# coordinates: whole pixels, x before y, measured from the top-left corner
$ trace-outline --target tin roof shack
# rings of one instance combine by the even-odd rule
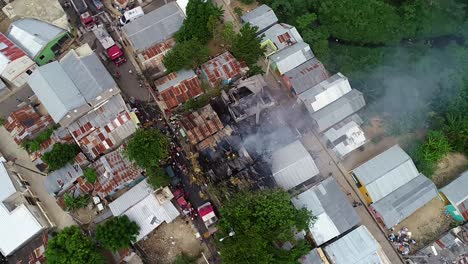
[[[156,64],[156,67],[164,67],[160,62],[162,57],[174,44],[173,40],[169,41],[180,28],[182,25],[185,18],[184,14],[176,2],[170,2],[155,10],[146,14],[123,26],[122,31],[124,37],[132,47],[135,54],[143,66],[147,66],[152,64]]]
[[[290,25],[283,23],[279,23],[274,25],[264,32],[264,36],[261,41],[261,45],[266,48],[265,56],[267,57],[276,52],[284,48],[295,44],[298,42],[302,42],[303,40],[301,36],[298,32],[296,28]]]
[[[28,184],[19,174],[12,171],[7,166],[5,160],[1,157],[0,166],[0,217],[1,221],[0,228],[0,232],[2,235],[2,239],[0,239],[0,253],[6,257],[10,255],[41,232],[50,227],[50,223],[37,204],[37,200],[29,189]]]
[[[368,204],[378,201],[412,180],[417,177],[419,173],[412,160],[398,145],[395,145],[361,165],[352,170],[352,176],[359,190],[366,199]]]
[[[327,147],[331,148],[336,154],[339,158],[344,158],[348,154],[354,150],[364,145],[367,141],[364,132],[361,127],[363,122],[359,115],[353,113],[353,115],[345,119],[328,130],[323,133],[323,137],[327,140]]]
[[[125,193],[109,204],[109,206],[114,216],[127,215],[129,219],[137,223],[140,227],[140,231],[137,237],[136,243],[145,237],[161,224],[164,222],[169,223],[178,217],[180,213],[172,203],[171,200],[174,197],[166,197],[166,199],[156,199],[158,195],[147,182],[146,180],[143,180]]]
[[[50,115],[40,116],[36,111],[30,104],[24,107],[11,113],[11,114],[6,120],[4,124],[5,129],[8,131],[18,145],[20,145],[24,139],[32,139],[38,136],[42,132],[53,124],[53,121]]]
[[[241,20],[243,24],[245,24],[249,23],[253,26],[257,26],[258,28],[257,33],[260,33],[259,34],[263,32],[270,27],[278,22],[278,19],[275,14],[273,10],[268,6],[264,4],[260,6],[241,16]]]
[[[131,118],[130,113],[120,94],[118,94],[106,101],[97,108],[77,120],[69,125],[68,129],[77,143],[90,160],[94,160],[104,154],[118,147],[126,139],[136,131],[137,126]]]
[[[18,249],[11,255],[7,257],[7,262],[10,263],[22,264],[23,263],[30,263],[39,264],[46,263],[45,252],[47,246],[48,240],[48,233],[46,229],[40,233],[27,242],[22,247]]]
[[[317,247],[357,226],[361,222],[359,217],[342,191],[333,177],[329,177],[317,185],[316,185],[295,197],[291,201],[297,209],[305,208],[312,212],[317,218],[316,222],[308,228]]]
[[[323,108],[333,102],[340,98],[351,91],[352,89],[347,78],[340,73],[338,73],[327,79],[322,81],[318,84],[314,86],[310,86],[305,90],[298,94],[298,100],[304,103],[307,110],[312,114]]]
[[[282,77],[283,82],[285,85],[293,94],[298,95],[308,90],[329,78],[329,74],[322,63],[318,59],[314,57],[289,71],[285,73]]]
[[[17,46],[11,41],[2,33],[0,33],[0,76],[11,85],[16,87],[20,87],[24,85],[29,77],[36,68],[37,67],[36,63],[29,58],[24,51]]]
[[[211,87],[216,87],[221,84],[226,85],[231,83],[235,81],[247,73],[248,67],[242,63],[236,60],[230,53],[226,51],[222,54],[216,57],[201,65],[201,72],[204,77],[207,80]]]
[[[299,140],[297,140],[292,143],[273,152],[272,157],[272,173],[275,180],[278,185],[279,186],[287,191],[294,188],[299,185],[306,185],[312,181],[321,180],[317,176],[319,175],[319,171],[312,157]]]
[[[389,264],[391,263],[383,251],[380,245],[365,226],[360,226],[339,239],[324,247],[324,250],[330,263],[335,264],[355,264],[370,263]]]
[[[160,96],[159,95],[158,101],[162,101],[168,110],[172,109],[178,106],[191,99],[203,94],[203,91],[200,80],[193,70],[183,70],[171,73],[155,81],[155,85]]]
[[[66,42],[69,38],[69,35],[67,31],[61,28],[40,20],[29,18],[22,18],[11,23],[6,36],[23,50],[25,51],[28,56],[41,66],[53,60],[61,51]]]
[[[61,168],[49,174],[44,181],[44,186],[48,193],[53,197],[60,196],[63,194],[74,185],[78,182],[78,178],[83,176],[83,172],[81,168],[78,164],[74,163],[75,164],[68,164]]]
[[[70,27],[67,15],[64,10],[60,4],[58,0],[15,0],[9,2],[2,10],[9,19],[13,21],[20,18],[31,18],[44,21],[58,27],[68,31]]]
[[[256,75],[247,79],[238,81],[235,88],[231,88],[228,92],[222,91],[222,97],[224,101],[228,106],[229,111],[233,119],[237,122],[239,122],[251,116],[256,116],[256,123],[259,124],[260,115],[262,110],[275,106],[276,102],[267,89],[264,89],[267,85],[264,79],[261,75]]]
[[[142,174],[143,170],[137,167],[125,157],[122,152],[123,150],[122,147],[101,157],[91,165],[99,175],[94,185],[94,190],[93,195],[97,194],[102,199],[111,198],[120,190],[133,185],[140,179],[145,178]]]
[[[414,257],[418,256],[417,261],[418,264],[429,264],[452,263],[459,263],[457,264],[467,263],[468,259],[468,223],[466,223],[462,226],[459,226],[452,229],[448,232],[437,239],[426,247],[414,254]]]
[[[314,123],[315,128],[318,132],[322,133],[336,124],[341,121],[355,113],[359,110],[365,106],[365,101],[362,93],[358,90],[352,89],[352,90],[334,101],[319,109],[318,111],[310,112],[311,108],[308,108],[310,114]]]
[[[465,171],[456,179],[444,187],[440,189],[440,196],[445,203],[445,207],[447,212],[457,221],[468,221],[468,171]]]
[[[315,57],[310,47],[307,43],[303,42],[299,42],[293,45],[288,46],[270,56],[269,57],[269,62],[272,68],[278,76],[282,76],[282,75],[298,66],[311,59]]]
[[[217,114],[213,109],[210,104],[209,104],[197,110],[189,113],[183,116],[181,120],[180,119],[180,124],[186,135],[191,145],[196,145],[224,128],[224,126],[221,122]]]
[[[433,182],[429,180],[426,176],[419,174],[419,175],[386,196],[370,205],[370,210],[378,220],[382,221],[387,228],[390,228],[395,226],[436,197],[438,193],[436,187]]]
[[[171,50],[175,46],[175,42],[174,38],[170,38],[162,42],[158,43],[147,49],[138,55],[139,60],[140,60],[143,67],[147,74],[153,78],[156,78],[165,73],[166,69],[163,63],[163,59],[166,53]]]
[[[61,59],[60,62],[55,61],[40,67],[30,76],[28,83],[41,102],[45,107],[55,122],[65,127],[69,125],[77,119],[95,108],[97,108],[105,102],[111,97],[121,92],[112,77],[108,72],[97,56],[92,51],[86,43],[81,49],[72,50]]]

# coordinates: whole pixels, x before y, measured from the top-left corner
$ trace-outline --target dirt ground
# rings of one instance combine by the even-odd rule
[[[411,247],[413,252],[418,250],[423,247],[428,243],[434,240],[449,229],[453,219],[449,216],[444,214],[445,207],[438,197],[436,197],[423,207],[418,210],[395,227],[394,233],[406,226],[412,234],[412,238],[417,241],[416,245]]]
[[[463,172],[468,169],[468,158],[464,155],[460,153],[450,153],[438,164],[438,168],[434,174],[432,180],[438,188],[443,187],[452,181],[456,178]]]
[[[230,6],[232,9],[233,11],[236,7],[240,7],[244,12],[245,13],[254,9],[258,6],[257,2],[255,0],[252,4],[248,5],[244,4],[237,0],[231,0]]]
[[[187,224],[183,218],[180,217],[171,223],[164,223],[160,226],[148,236],[148,239],[140,241],[138,244],[143,250],[147,257],[147,263],[156,264],[171,264],[177,255],[184,253],[193,256],[201,256],[201,252],[205,252],[205,256],[207,251],[205,246],[201,245],[200,241],[195,236],[195,231],[191,228],[191,223]]]

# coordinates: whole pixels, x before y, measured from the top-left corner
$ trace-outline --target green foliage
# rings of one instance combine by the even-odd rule
[[[440,131],[429,131],[429,132],[424,142],[418,146],[416,148],[413,155],[413,159],[416,165],[421,172],[428,177],[431,177],[435,171],[437,167],[437,163],[450,152],[453,150],[444,134]]]
[[[220,221],[221,232],[228,233],[231,229],[235,231],[235,235],[224,240],[220,243],[221,255],[224,263],[286,263],[281,260],[287,260],[296,259],[297,252],[293,251],[287,251],[279,249],[274,246],[274,242],[284,242],[293,240],[293,228],[300,230],[305,229],[317,219],[308,211],[304,209],[300,210],[295,209],[291,203],[289,194],[281,190],[263,190],[261,191],[242,193],[238,194],[229,201],[221,211],[223,217]],[[302,253],[304,248],[301,246],[297,249]]]
[[[0,126],[3,126],[6,121],[6,119],[2,117],[0,117]]]
[[[184,253],[181,254],[176,256],[175,261],[174,259],[173,264],[196,264],[197,262],[197,257],[193,257]]]
[[[49,139],[52,135],[56,127],[52,127],[44,131],[40,134],[34,139],[32,140],[24,140],[21,144],[22,147],[29,152],[34,152],[40,150],[41,144]]]
[[[76,197],[67,193],[65,193],[63,199],[64,197],[64,202],[68,211],[74,211],[78,209],[83,208],[88,204],[89,198],[87,195],[81,196]]]
[[[244,13],[242,8],[238,7],[235,7],[234,9],[234,13],[240,18],[243,14]]]
[[[182,26],[175,36],[177,42],[181,42],[188,41],[194,39],[198,39],[201,44],[206,44],[212,37],[212,31],[208,29],[210,17],[213,17],[219,20],[223,17],[223,10],[215,5],[211,1],[197,0],[190,0],[186,8],[186,13],[187,15]]]
[[[151,167],[146,170],[146,172],[148,177],[148,181],[154,189],[159,189],[157,188],[168,186],[170,183],[170,178],[165,171],[165,170],[159,167]]]
[[[61,168],[67,164],[73,161],[76,156],[80,151],[80,148],[75,144],[69,144],[55,143],[51,151],[48,152],[43,155],[42,159],[48,166],[49,171],[53,171]]]
[[[229,21],[224,23],[222,28],[221,31],[221,39],[226,48],[226,49],[230,50],[231,49],[237,34],[234,29],[234,23]]]
[[[85,236],[77,226],[72,226],[70,227],[66,227],[54,237],[48,241],[48,244],[46,248],[45,255],[48,263],[53,264],[63,264],[67,263],[74,264],[81,264],[85,263],[92,264],[98,264],[105,263],[103,257],[96,251],[96,246],[89,238]]]
[[[166,54],[163,59],[163,63],[168,71],[168,72],[172,72],[184,69],[191,69],[196,67],[208,60],[209,56],[209,51],[207,47],[195,39],[191,39],[177,44],[168,52]]]
[[[193,98],[189,100],[183,104],[183,108],[184,112],[188,112],[196,110],[208,104],[212,98],[219,96],[221,93],[221,89],[217,88],[206,90],[205,93],[201,95],[196,98]]]
[[[121,215],[123,216],[118,216],[111,219],[102,224],[99,224],[96,229],[96,239],[106,248],[114,252],[118,251],[120,249],[126,248],[130,246],[131,242],[135,242],[140,230],[138,224],[130,220],[126,215]]]
[[[159,166],[159,160],[165,160],[169,155],[169,139],[164,135],[157,130],[150,130],[138,129],[128,143],[124,153],[130,160],[135,162],[139,166],[145,169]]]
[[[259,74],[263,74],[265,73],[261,67],[257,65],[251,65],[248,70],[247,74],[249,77],[255,75]]]
[[[93,183],[95,182],[98,176],[97,172],[91,167],[87,167],[83,172],[83,173],[85,177],[88,182]]]
[[[240,29],[240,33],[236,37],[232,45],[232,52],[235,57],[240,60],[245,62],[249,66],[256,64],[260,57],[264,55],[265,49],[261,47],[261,42],[262,36],[257,36],[257,31],[258,27],[251,26],[248,22]]]
[[[241,3],[248,5],[252,4],[256,1],[254,0],[240,0]]]

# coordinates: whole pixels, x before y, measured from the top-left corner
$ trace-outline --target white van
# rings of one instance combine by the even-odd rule
[[[120,20],[121,25],[124,25],[144,15],[144,12],[141,6],[139,6],[135,8],[125,12],[121,17]]]

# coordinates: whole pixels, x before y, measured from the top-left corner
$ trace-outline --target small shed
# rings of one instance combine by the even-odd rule
[[[317,218],[316,222],[308,228],[317,247],[336,237],[346,232],[359,224],[360,219],[356,212],[351,205],[349,201],[341,190],[336,181],[333,177],[329,177],[323,181],[295,197],[291,201],[297,209],[305,208],[312,212]]]
[[[273,152],[272,157],[272,173],[277,185],[286,190],[290,190],[303,183],[315,177],[320,173],[312,157],[299,140],[297,140],[292,143]]]
[[[450,214],[456,221],[468,221],[468,171],[465,171],[456,179],[440,190],[440,195],[445,202],[446,206],[446,209]]]
[[[259,27],[258,28],[257,33],[261,33],[273,25],[278,22],[278,17],[277,19],[276,15],[272,9],[268,6],[264,4],[260,6],[241,16],[241,20],[243,24],[245,24],[249,23],[253,26]]]

